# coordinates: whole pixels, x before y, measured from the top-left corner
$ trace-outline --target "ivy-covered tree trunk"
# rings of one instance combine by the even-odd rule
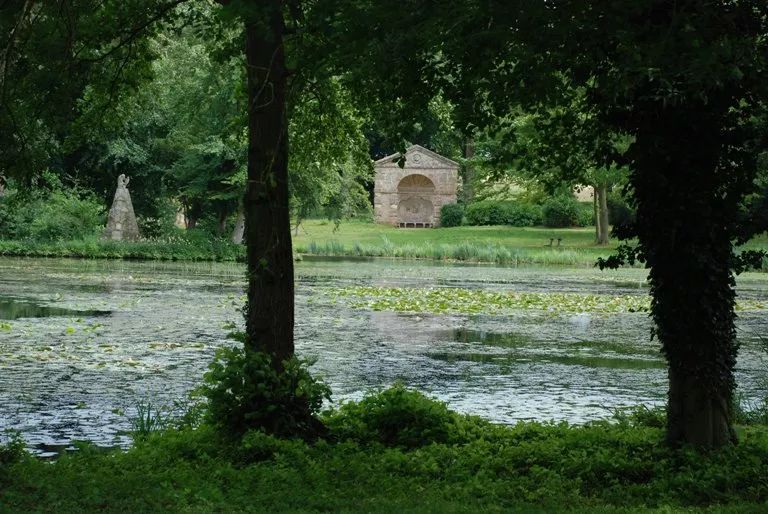
[[[252,3],[250,16],[246,22],[246,55],[249,103],[248,111],[249,117],[248,177],[244,202],[248,281],[248,301],[246,317],[246,349],[270,353],[277,368],[282,370],[282,362],[293,355],[294,297],[292,248],[291,244],[288,187],[288,140],[286,110],[286,72],[283,42],[284,25],[281,0],[266,0]]]
[[[637,203],[637,227],[640,246],[647,262],[652,298],[652,315],[655,325],[654,334],[660,341],[669,366],[667,440],[671,445],[690,444],[700,447],[720,447],[736,441],[732,427],[731,404],[734,386],[733,371],[736,357],[733,277],[731,270],[731,242],[737,203],[729,194],[729,173],[720,168],[724,135],[720,130],[723,113],[711,104],[677,107],[653,105],[650,101],[648,106],[636,111],[637,140],[631,149],[634,167],[631,179]]]

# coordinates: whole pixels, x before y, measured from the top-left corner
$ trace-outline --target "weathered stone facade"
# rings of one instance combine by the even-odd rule
[[[103,239],[120,240],[134,240],[139,239],[140,235],[130,195],[127,186],[130,179],[123,174],[118,177],[118,184],[108,218],[107,226],[103,235]]]
[[[455,162],[418,145],[413,145],[406,150],[406,160],[404,168],[400,168],[397,162],[400,157],[399,153],[385,157],[375,162],[374,217],[376,222],[403,227],[430,227],[439,225],[440,210],[443,205],[457,202],[458,172],[459,165]]]

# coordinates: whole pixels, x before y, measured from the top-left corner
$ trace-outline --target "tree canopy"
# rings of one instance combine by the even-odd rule
[[[333,48],[328,66],[336,66],[359,96],[396,98],[389,120],[395,132],[409,110],[438,94],[456,103],[462,123],[488,126],[515,106],[574,135],[586,134],[597,150],[615,134],[632,140],[621,158],[604,146],[592,154],[599,164],[627,164],[631,170],[629,181],[637,207],[637,221],[618,235],[638,242],[602,264],[617,265],[625,258],[643,260],[649,268],[655,329],[670,366],[668,437],[671,444],[723,445],[735,439],[730,427],[735,351],[733,269],[740,267],[732,243],[743,240],[745,225],[739,223],[744,200],[756,187],[759,154],[766,148],[765,124],[761,124],[768,100],[768,5],[756,0],[662,2],[657,0],[634,1],[492,2],[442,2],[439,11],[429,2],[318,2],[326,48]],[[397,13],[398,26],[391,26],[391,13]],[[578,101],[580,109],[563,111]]]

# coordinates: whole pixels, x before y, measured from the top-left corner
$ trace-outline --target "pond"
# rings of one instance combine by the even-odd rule
[[[521,268],[382,260],[309,259],[296,264],[296,352],[318,359],[313,369],[332,386],[335,402],[363,397],[364,392],[400,381],[447,402],[452,408],[504,424],[533,419],[579,422],[610,416],[616,407],[663,404],[666,392],[666,371],[656,342],[650,340],[645,270],[633,269],[601,272],[595,269]],[[0,258],[0,429],[20,430],[29,444],[43,454],[65,447],[75,440],[89,440],[104,446],[130,445],[130,419],[140,401],[168,407],[183,401],[199,383],[217,348],[233,343],[226,338],[232,324],[242,325],[238,308],[243,304],[244,270],[243,265]],[[768,332],[768,274],[745,274],[738,278],[739,307],[738,335],[741,346],[737,369],[738,393],[748,400],[765,394],[766,360],[761,337]]]

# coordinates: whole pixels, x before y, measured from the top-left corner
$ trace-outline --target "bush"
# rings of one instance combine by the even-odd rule
[[[579,225],[579,204],[575,198],[571,195],[560,195],[549,199],[542,205],[543,219],[543,224],[548,227],[557,228],[571,227]]]
[[[220,349],[204,378],[204,384],[199,392],[208,399],[207,414],[208,422],[236,435],[241,435],[251,429],[261,429],[268,433],[283,436],[298,436],[312,438],[323,432],[323,426],[316,417],[325,399],[330,399],[330,388],[321,381],[313,377],[308,370],[311,361],[294,357],[284,362],[284,370],[280,374],[272,367],[272,356],[263,352],[247,351],[241,347]]]
[[[523,227],[541,225],[543,220],[541,206],[529,203],[508,203],[507,218],[507,224],[512,226]]]
[[[434,443],[441,444],[452,442],[462,431],[457,428],[469,420],[448,409],[444,403],[427,397],[418,391],[409,390],[401,384],[397,384],[379,393],[368,394],[359,402],[346,403],[339,409],[330,413],[325,420],[332,434],[342,440],[353,440],[364,444],[378,443],[391,447],[398,447],[411,449]]]
[[[504,210],[503,202],[485,201],[469,204],[466,209],[466,220],[468,225],[478,226],[493,225],[502,225],[506,223],[506,216]]]
[[[137,215],[137,221],[141,236],[147,239],[153,239],[173,236],[177,235],[180,231],[175,225],[177,209],[173,203],[167,200],[159,199],[155,202],[153,210],[155,216],[145,216]]]
[[[622,195],[618,192],[612,192],[608,194],[607,201],[610,224],[614,226],[623,225],[633,222],[635,217],[635,211],[628,203]]]
[[[29,237],[38,240],[67,240],[80,239],[97,234],[103,226],[104,218],[104,206],[90,194],[83,194],[76,191],[55,191],[46,199],[39,202],[34,209],[35,214],[29,229]]]
[[[31,223],[31,207],[38,200],[38,196],[25,195],[13,190],[6,190],[5,196],[0,197],[0,239],[19,239],[25,234],[28,227]]]
[[[0,237],[10,239],[30,239],[42,241],[82,239],[98,234],[103,226],[105,208],[93,195],[74,189],[70,190],[56,190],[46,195],[34,194],[22,194],[18,192],[9,192],[0,202]]]
[[[468,205],[466,212],[466,220],[468,225],[480,226],[489,225],[508,225],[521,227],[532,226],[540,224],[542,220],[541,208],[537,205],[529,203],[517,202],[484,201]]]
[[[594,226],[596,222],[595,218],[594,207],[593,203],[583,202],[578,202],[578,217],[576,225],[580,227]]]
[[[19,432],[14,431],[5,433],[9,435],[9,440],[4,444],[0,444],[0,485],[4,484],[10,477],[8,473],[9,467],[13,464],[21,461],[26,456],[25,447],[25,443]]]
[[[461,226],[464,214],[464,207],[459,204],[446,204],[441,207],[440,214],[440,225],[443,227],[452,227]]]

